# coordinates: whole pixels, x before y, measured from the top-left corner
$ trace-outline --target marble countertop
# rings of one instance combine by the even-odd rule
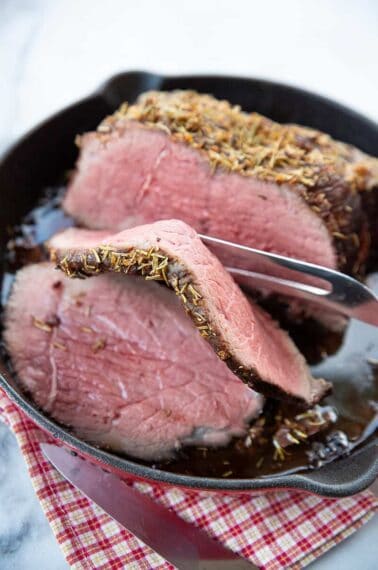
[[[18,136],[53,112],[90,92],[111,75],[124,70],[146,69],[170,73],[221,73],[269,78],[302,86],[338,100],[373,118],[378,119],[377,95],[378,87],[375,58],[378,46],[376,30],[378,4],[373,0],[361,0],[347,3],[343,0],[304,2],[300,0],[266,0],[262,3],[245,0],[193,0],[189,2],[140,0],[134,3],[116,0],[0,0],[0,74],[2,81],[0,92],[0,152]],[[35,497],[14,438],[6,426],[0,423],[0,569],[61,570],[68,568]],[[317,570],[375,568],[378,557],[378,516],[311,566]]]

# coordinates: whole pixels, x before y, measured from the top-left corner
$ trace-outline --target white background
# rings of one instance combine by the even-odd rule
[[[300,86],[331,97],[360,111],[374,119],[378,118],[377,94],[378,0],[190,0],[0,0],[0,150],[20,134],[59,108],[87,94],[111,75],[119,71],[143,69],[167,73],[221,73],[273,79]],[[0,425],[0,569],[60,569],[66,567],[35,503],[11,436]],[[377,558],[377,523],[370,523],[365,529],[317,563],[315,568],[372,569]]]

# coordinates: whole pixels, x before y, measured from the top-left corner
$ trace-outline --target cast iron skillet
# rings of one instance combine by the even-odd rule
[[[151,89],[168,90],[178,88],[189,88],[213,94],[219,98],[225,98],[249,111],[257,111],[280,122],[295,122],[314,127],[327,132],[336,138],[353,144],[372,155],[378,155],[378,127],[362,116],[336,103],[314,94],[281,84],[259,80],[212,76],[189,76],[167,77],[141,72],[127,72],[113,77],[98,91],[57,114],[32,131],[8,151],[0,164],[0,243],[3,252],[6,241],[6,227],[16,224],[35,204],[45,186],[55,185],[65,171],[73,167],[78,152],[73,143],[76,134],[95,128],[102,118],[113,111],[124,101],[133,101],[141,92]],[[111,470],[126,478],[138,478],[195,490],[204,489],[225,492],[235,491],[250,492],[282,488],[294,488],[327,496],[347,496],[360,491],[370,485],[378,474],[378,439],[365,444],[351,456],[332,463],[318,470],[306,472],[302,474],[280,475],[250,479],[225,479],[185,476],[154,469],[100,450],[76,438],[66,429],[56,424],[36,409],[20,390],[15,380],[1,364],[0,388],[38,425],[83,456],[105,465]]]

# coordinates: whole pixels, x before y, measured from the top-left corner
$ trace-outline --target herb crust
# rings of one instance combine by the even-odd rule
[[[191,91],[151,92],[144,93],[133,106],[125,103],[111,116],[106,118],[97,128],[97,137],[105,144],[114,135],[122,135],[131,123],[136,122],[145,128],[163,132],[177,142],[187,145],[201,153],[214,173],[218,169],[289,187],[303,198],[314,213],[323,220],[335,245],[340,269],[356,274],[363,273],[363,266],[369,251],[370,234],[366,216],[362,211],[360,194],[378,186],[378,160],[365,155],[353,147],[334,140],[328,135],[307,127],[279,124],[256,113],[244,113],[239,106]]]

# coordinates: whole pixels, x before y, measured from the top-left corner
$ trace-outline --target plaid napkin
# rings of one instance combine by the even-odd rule
[[[378,501],[370,492],[366,491],[352,497],[340,499],[328,499],[297,492],[277,492],[255,496],[221,496],[187,493],[179,489],[165,489],[148,484],[130,483],[166,507],[171,507],[179,516],[201,528],[221,541],[230,548],[265,570],[277,570],[285,568],[298,569],[303,567],[351,534],[371,518],[378,507]],[[170,570],[175,568],[115,522],[103,511],[63,479],[44,457],[39,448],[39,442],[55,442],[38,428],[0,391],[0,413],[3,419],[13,430],[26,461],[35,490],[51,526],[69,564],[75,570],[123,569],[138,570]]]

